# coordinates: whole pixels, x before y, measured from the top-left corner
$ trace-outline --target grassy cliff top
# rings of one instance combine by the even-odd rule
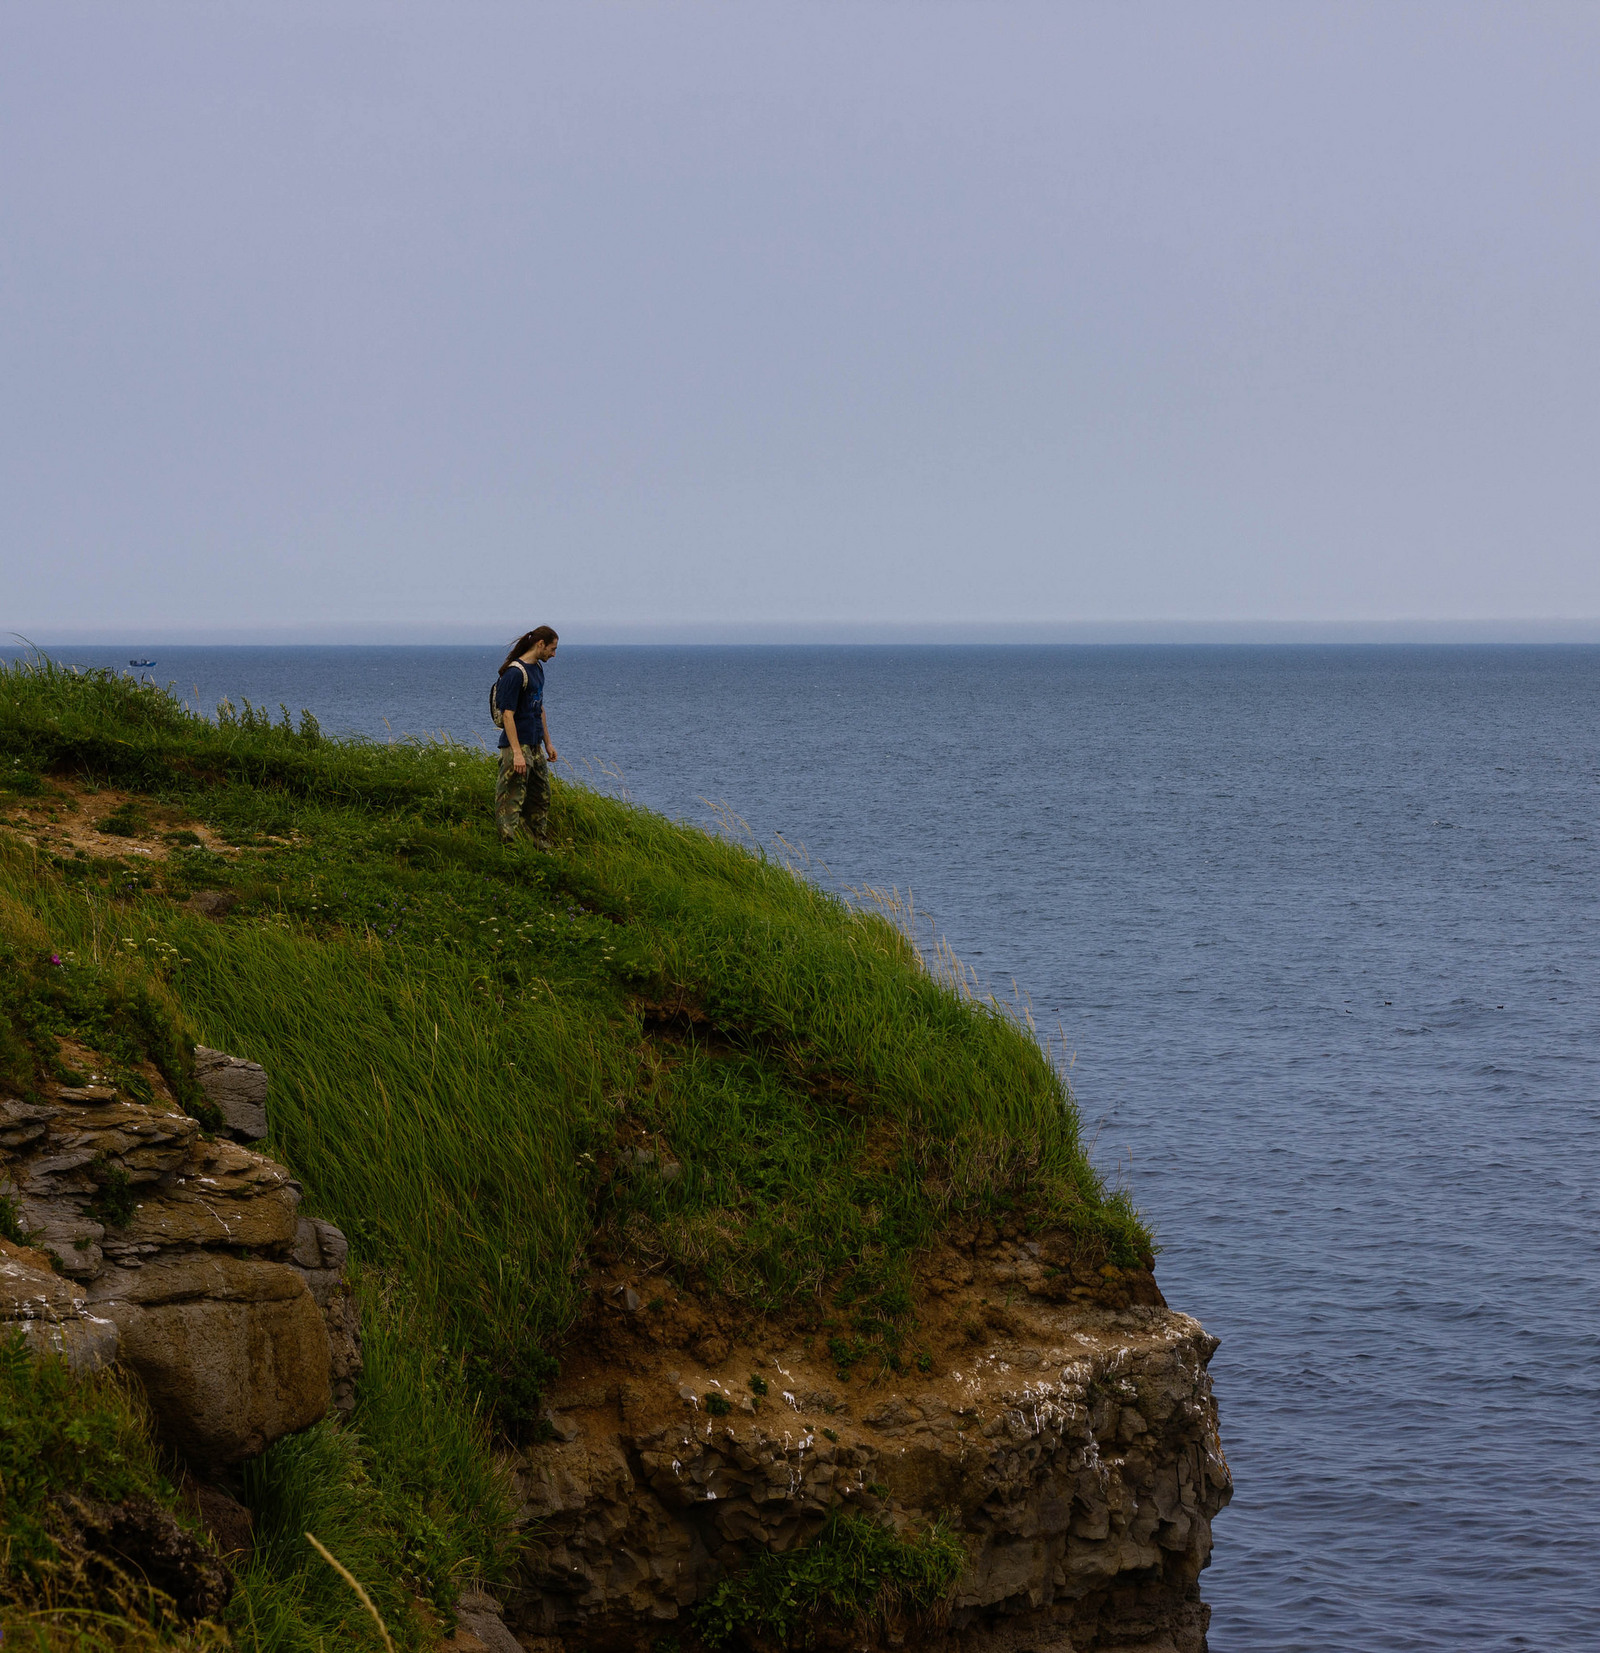
[[[150,686],[36,662],[0,669],[0,1067],[0,1080],[27,1087],[57,1032],[86,1031],[180,1069],[194,1039],[261,1062],[273,1077],[269,1150],[305,1181],[308,1206],[340,1224],[360,1260],[405,1283],[477,1394],[512,1428],[527,1417],[597,1264],[669,1275],[679,1287],[848,1335],[859,1357],[896,1364],[916,1348],[914,1260],[943,1229],[985,1220],[1066,1233],[1087,1267],[1148,1268],[1151,1241],[1123,1195],[1108,1193],[1085,1156],[1070,1095],[1040,1045],[1008,1015],[937,980],[895,924],[836,899],[761,853],[571,784],[555,783],[550,853],[498,844],[492,822],[493,758],[466,746],[325,739],[312,721],[224,707],[210,722]]]

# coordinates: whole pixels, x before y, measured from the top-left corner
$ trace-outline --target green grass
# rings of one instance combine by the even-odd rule
[[[944,1605],[965,1563],[965,1552],[957,1536],[941,1523],[909,1539],[859,1513],[834,1510],[810,1544],[798,1550],[759,1553],[749,1567],[725,1579],[695,1611],[695,1622],[704,1641],[715,1650],[736,1637],[755,1637],[760,1644],[786,1646],[798,1635],[809,1646],[809,1631],[822,1622],[858,1626],[932,1614]]]
[[[264,1063],[272,1077],[270,1151],[305,1181],[309,1208],[339,1223],[366,1271],[369,1354],[402,1322],[405,1337],[370,1364],[354,1435],[328,1427],[273,1449],[258,1472],[260,1508],[285,1510],[268,1586],[243,1591],[261,1621],[281,1608],[309,1631],[258,1630],[261,1648],[310,1648],[334,1621],[362,1634],[336,1578],[306,1571],[290,1528],[309,1510],[350,1548],[357,1577],[392,1575],[428,1596],[438,1580],[504,1566],[507,1520],[486,1468],[485,1431],[525,1432],[594,1263],[656,1271],[682,1288],[831,1327],[842,1373],[910,1355],[916,1256],[950,1222],[1003,1215],[1019,1225],[1066,1229],[1086,1263],[1149,1266],[1150,1238],[1123,1194],[1108,1193],[1086,1159],[1069,1093],[1038,1041],[999,1008],[952,989],[881,912],[854,909],[757,851],[557,780],[550,853],[498,845],[492,827],[493,758],[460,745],[326,740],[311,719],[228,708],[212,723],[130,679],[36,663],[0,667],[0,812],[72,807],[60,783],[138,795],[115,819],[165,833],[170,858],[42,852],[0,829],[0,983],[0,1077],[35,1083],[57,1033],[78,1029],[118,1056],[124,1078],[152,1059],[190,1107],[198,1107],[185,1051],[192,1038]],[[309,1499],[357,1482],[379,1516],[344,1530]],[[203,890],[229,890],[238,904],[219,922],[186,902]],[[238,850],[222,855],[184,838],[194,821]],[[430,1398],[416,1419],[394,1398],[418,1383]],[[428,1468],[434,1458],[455,1465],[456,1492]],[[80,819],[114,818],[87,795]]]
[[[449,1322],[448,1335],[505,1419],[527,1410],[527,1379],[576,1314],[585,1257],[632,1257],[767,1311],[839,1297],[874,1348],[906,1321],[909,1260],[953,1215],[1007,1212],[1072,1229],[1086,1253],[1126,1267],[1149,1258],[1149,1238],[1121,1196],[1108,1196],[1083,1153],[1070,1097],[1040,1047],[1003,1013],[955,993],[928,973],[905,936],[878,913],[855,911],[758,853],[558,781],[551,826],[564,851],[502,850],[490,829],[491,759],[460,746],[334,742],[250,712],[215,726],[127,679],[40,667],[0,675],[0,754],[28,775],[78,774],[181,807],[248,851],[235,860],[188,847],[159,869],[110,858],[34,870],[13,861],[11,889],[78,960],[123,952],[166,980],[204,1040],[262,1061],[274,1075],[273,1142],[367,1259],[405,1274]],[[207,886],[234,888],[241,905],[219,925],[174,901]],[[617,1148],[642,1143],[683,1166],[675,1181]]]
[[[305,1542],[310,1530],[367,1586],[399,1648],[418,1650],[432,1643],[412,1600],[421,1598],[447,1620],[461,1585],[471,1579],[503,1582],[514,1559],[513,1503],[461,1374],[427,1338],[405,1296],[366,1274],[359,1277],[367,1364],[353,1428],[331,1420],[279,1442],[245,1467],[241,1493],[256,1515],[256,1546],[224,1617],[237,1646],[251,1653],[327,1653],[382,1646],[359,1600]],[[110,1503],[139,1496],[178,1510],[172,1467],[157,1453],[140,1394],[110,1373],[75,1377],[58,1358],[36,1359],[16,1334],[0,1342],[0,1620],[8,1646],[208,1649],[223,1644],[221,1627],[186,1627],[161,1600],[76,1572],[56,1541],[52,1499],[63,1492]]]
[[[112,1376],[76,1379],[59,1359],[35,1359],[19,1331],[0,1337],[0,1533],[6,1571],[12,1578],[43,1582],[58,1554],[50,1532],[50,1497],[59,1492],[78,1493],[111,1503],[133,1496],[156,1496],[165,1490],[136,1399]]]
[[[311,1532],[366,1586],[399,1649],[422,1649],[432,1644],[412,1601],[421,1599],[447,1621],[462,1585],[474,1579],[498,1584],[509,1576],[515,1549],[512,1493],[489,1450],[488,1432],[457,1362],[452,1362],[404,1290],[363,1271],[356,1280],[362,1311],[365,1369],[351,1426],[330,1418],[303,1434],[283,1438],[244,1467],[242,1494],[256,1516],[256,1548],[227,1616],[236,1638],[251,1653],[326,1653],[382,1645],[365,1610],[347,1584],[310,1549],[304,1534]]]
[[[59,1541],[63,1529],[54,1500],[65,1494],[107,1504],[143,1498],[176,1512],[179,1502],[155,1450],[140,1395],[112,1372],[76,1377],[59,1358],[35,1356],[18,1332],[0,1337],[0,1636],[8,1647],[46,1653],[98,1653],[98,1649],[179,1649],[189,1653],[217,1653],[228,1644],[221,1625],[184,1625],[167,1597],[142,1585],[135,1572],[82,1568]]]

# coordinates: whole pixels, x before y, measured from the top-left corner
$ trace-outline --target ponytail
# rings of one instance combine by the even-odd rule
[[[537,644],[544,643],[552,643],[558,641],[558,634],[548,625],[537,627],[518,638],[511,646],[499,669],[498,675],[503,674],[514,660]]]

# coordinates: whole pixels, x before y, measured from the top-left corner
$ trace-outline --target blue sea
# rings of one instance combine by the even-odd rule
[[[547,671],[552,735],[579,775],[691,822],[726,804],[763,843],[781,834],[831,887],[897,886],[1002,1000],[1025,994],[1041,1031],[1060,1032],[1098,1163],[1130,1189],[1158,1232],[1165,1295],[1222,1339],[1213,1370],[1236,1488],[1205,1580],[1215,1653],[1600,1648],[1600,647],[587,647],[565,644]],[[478,648],[166,648],[152,674],[204,708],[223,697],[310,708],[327,728],[493,739],[483,705],[498,655]],[[139,644],[52,651],[65,660],[123,666]]]

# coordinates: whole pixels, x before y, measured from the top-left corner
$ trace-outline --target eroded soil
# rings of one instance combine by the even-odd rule
[[[111,787],[97,787],[76,779],[52,779],[46,791],[36,796],[7,797],[0,809],[0,822],[42,850],[56,854],[104,859],[127,856],[162,861],[180,848],[197,846],[217,854],[235,856],[240,852],[178,805],[164,804]]]

